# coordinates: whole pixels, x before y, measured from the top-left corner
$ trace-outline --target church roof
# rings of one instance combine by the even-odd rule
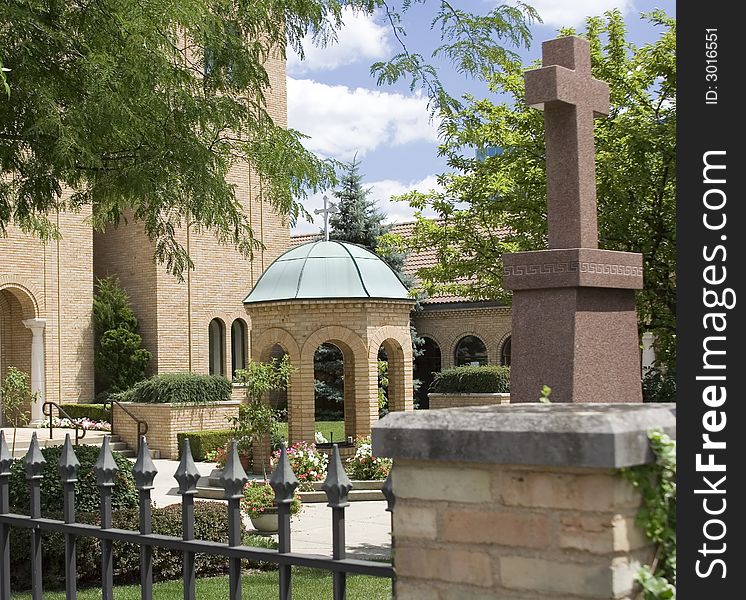
[[[407,289],[389,266],[375,254],[364,248],[356,245],[337,241],[312,241],[288,250],[270,265],[244,300],[245,304],[280,300],[311,299],[364,298],[410,300]]]

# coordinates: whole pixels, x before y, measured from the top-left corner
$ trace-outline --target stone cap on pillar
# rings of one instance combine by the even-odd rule
[[[514,290],[574,287],[587,287],[633,289],[643,289],[643,262],[641,254],[588,248],[573,248],[569,249],[555,249],[503,254],[503,284],[506,289]]]
[[[651,463],[655,460],[647,437],[649,429],[660,428],[670,436],[675,437],[675,404],[555,404],[526,403],[518,405],[502,405],[406,412],[391,412],[372,428],[373,455],[402,459],[491,464],[558,466],[588,468],[619,468]]]

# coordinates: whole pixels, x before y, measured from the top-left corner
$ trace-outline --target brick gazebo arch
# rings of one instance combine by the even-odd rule
[[[389,378],[391,410],[412,410],[412,354],[409,316],[413,302],[394,272],[375,255],[359,247],[338,242],[311,242],[288,252],[271,265],[244,301],[251,324],[251,355],[254,360],[266,360],[272,347],[277,343],[286,351],[297,370],[291,379],[288,390],[289,442],[313,441],[315,432],[314,403],[314,353],[322,343],[332,343],[341,349],[344,359],[344,382],[345,433],[347,437],[369,435],[373,424],[378,418],[378,349],[383,343],[389,357],[391,371]]]

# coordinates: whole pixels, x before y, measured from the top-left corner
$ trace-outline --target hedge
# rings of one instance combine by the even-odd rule
[[[429,388],[431,392],[440,393],[509,393],[510,371],[508,366],[487,365],[485,366],[463,366],[446,369],[436,374]]]
[[[232,429],[226,429],[224,430],[185,432],[177,433],[177,437],[179,453],[179,458],[181,458],[184,440],[189,438],[192,455],[195,461],[204,461],[207,453],[213,451],[229,442],[234,437]]]
[[[81,445],[74,449],[80,465],[78,472],[78,481],[75,486],[76,496],[76,509],[82,512],[96,512],[100,506],[100,496],[93,467],[98,457],[100,450],[99,446]],[[46,461],[41,486],[41,502],[43,514],[63,511],[63,495],[58,469],[58,464],[63,446],[51,446],[40,449]],[[132,473],[132,462],[115,451],[113,457],[119,468],[115,475],[115,483],[112,495],[112,506],[116,509],[134,509],[138,507],[138,495]],[[13,510],[27,514],[30,503],[28,482],[25,477],[23,458],[14,461],[11,467],[9,494],[10,505]]]
[[[194,505],[195,521],[195,538],[227,544],[228,521],[226,506],[222,503],[196,501]],[[43,582],[45,589],[61,589],[64,585],[65,551],[64,536],[57,532],[47,532],[42,536]],[[30,588],[30,543],[28,529],[14,527],[11,531],[11,587],[17,591]],[[76,541],[78,586],[100,584],[101,545],[98,539],[87,537],[78,537]],[[140,575],[140,546],[122,542],[113,542],[115,584],[138,583]],[[182,578],[182,562],[183,556],[181,551],[155,548],[153,554],[153,573],[155,581],[173,580]],[[152,525],[154,533],[182,537],[181,504],[175,504],[165,507],[152,509]],[[197,577],[220,575],[228,572],[228,558],[197,553],[195,563]],[[136,531],[139,527],[139,510],[128,509],[113,511],[113,527]],[[242,524],[242,536],[247,546],[276,547],[273,541],[251,535],[245,535]],[[100,515],[96,512],[76,513],[77,522],[100,525]],[[265,567],[267,563],[253,563],[249,561],[248,566]],[[61,512],[49,517],[61,519]]]
[[[87,418],[94,421],[102,421],[111,422],[111,408],[102,404],[88,403],[73,404],[71,403],[64,403],[60,405],[64,411],[73,419]]]
[[[127,391],[112,395],[116,400],[121,401],[144,403],[170,403],[203,404],[231,400],[232,385],[230,381],[224,377],[217,375],[201,375],[190,373],[168,373],[154,376],[138,383]]]

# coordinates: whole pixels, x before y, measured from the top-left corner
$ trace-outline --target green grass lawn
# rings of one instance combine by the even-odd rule
[[[315,426],[316,431],[322,433],[328,441],[333,434],[333,442],[340,442],[345,440],[345,430],[344,421],[316,421]],[[280,432],[287,441],[287,423],[280,423]]]
[[[293,570],[293,597],[305,600],[327,600],[332,597],[332,580],[330,572],[313,570],[299,567]],[[350,575],[348,579],[347,600],[388,600],[391,596],[391,579],[357,575]],[[250,598],[254,600],[276,600],[278,593],[278,571],[260,571],[243,576],[243,598]],[[196,597],[202,600],[225,600],[229,597],[228,588],[228,577],[199,578],[196,583]],[[154,584],[153,595],[159,600],[181,600],[183,596],[183,588],[181,580]],[[141,598],[139,586],[121,586],[114,589],[114,600],[137,600]],[[101,590],[96,588],[78,590],[77,599],[82,600],[95,600],[101,598]],[[64,600],[65,592],[46,592],[43,597],[47,600]],[[12,594],[11,598],[15,600],[31,600],[31,592]]]

